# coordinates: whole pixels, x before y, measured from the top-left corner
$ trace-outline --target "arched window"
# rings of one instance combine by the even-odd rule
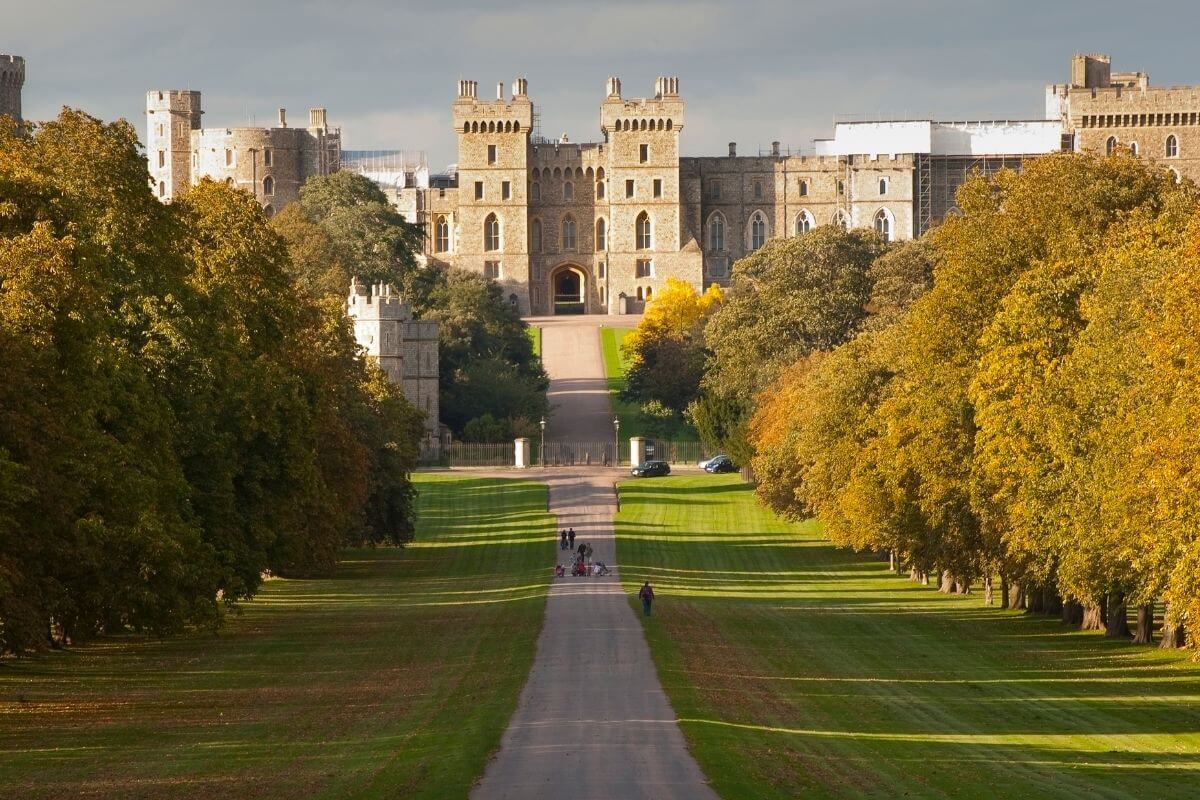
[[[752,251],[760,248],[765,244],[767,237],[767,226],[765,217],[762,213],[756,211],[752,216],[750,223],[750,248]]]
[[[642,286],[638,286],[636,292],[636,300],[640,301],[644,300],[644,290]]]
[[[234,184],[234,179],[231,177],[227,177],[225,180],[225,184],[228,186],[232,187]]]
[[[607,249],[606,223],[605,219],[601,218],[596,221],[595,245],[596,251],[603,251]]]
[[[888,191],[889,182],[886,177],[881,177],[878,182],[878,194],[882,196],[886,195]]]
[[[1106,142],[1105,149],[1106,155],[1112,155],[1115,150],[1117,145],[1117,141],[1116,137],[1110,136]]]
[[[275,211],[272,205],[269,204],[264,207],[263,212],[267,219],[271,219],[275,215]]]
[[[806,179],[802,179],[799,183],[799,195],[803,197],[808,195],[809,191],[809,184]]]
[[[1132,156],[1137,157],[1139,153],[1139,148],[1137,142],[1131,142],[1129,145],[1129,151]]]
[[[636,245],[638,250],[647,250],[652,249],[652,230],[650,218],[644,210],[638,216],[636,220]]]
[[[836,191],[839,196],[845,196],[845,184],[843,180],[838,180],[836,184]]]
[[[274,180],[272,176],[266,176],[263,180],[263,193],[267,196],[274,196]]]
[[[501,226],[499,221],[494,213],[489,215],[485,218],[484,225],[484,250],[490,252],[499,251],[501,244]]]
[[[763,190],[762,185],[760,181],[755,181],[753,185],[753,193],[754,199],[762,199],[763,195]]]
[[[540,201],[540,183],[535,181],[531,185],[530,190],[530,194],[531,200]]]
[[[165,182],[161,181],[158,184],[158,195],[160,198],[165,196]]]
[[[645,293],[645,297],[647,301],[652,300],[652,287],[646,287]]]
[[[892,224],[891,217],[886,209],[880,209],[876,214],[874,218],[874,224],[876,232],[886,241],[892,241]]]
[[[725,238],[725,218],[719,213],[715,213],[710,217],[709,226],[709,242],[710,250],[717,252],[721,252],[726,249]]]
[[[849,220],[844,210],[839,210],[833,215],[832,224],[840,228],[844,231],[849,230]]]
[[[569,215],[562,220],[561,231],[561,247],[563,250],[572,251],[576,249],[576,224],[574,219]]]
[[[795,232],[797,235],[810,231],[814,225],[814,221],[812,216],[807,210],[803,210],[796,216],[795,223]]]
[[[605,184],[603,180],[599,180],[596,184],[596,199],[603,199],[605,196]]]
[[[573,201],[573,182],[568,181],[563,184],[563,201]]]
[[[1175,182],[1178,183],[1181,181],[1181,174],[1178,169],[1173,168],[1169,168],[1169,172],[1171,172],[1173,176]]]
[[[1165,147],[1165,157],[1172,158],[1178,157],[1178,141],[1175,135],[1169,135],[1166,140]]]
[[[535,218],[531,224],[531,241],[533,253],[541,253],[543,248],[542,225],[541,220]]]
[[[450,227],[448,221],[445,216],[440,215],[435,218],[434,231],[435,252],[441,253],[448,252],[450,248]]]

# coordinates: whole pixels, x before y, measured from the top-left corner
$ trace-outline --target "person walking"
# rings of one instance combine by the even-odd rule
[[[572,526],[568,530],[566,534],[569,542],[569,549],[573,550],[575,546],[575,542],[576,534]]]
[[[648,617],[651,616],[651,607],[654,597],[654,593],[650,584],[647,580],[639,592],[639,597],[642,603],[644,616]]]
[[[591,545],[585,543],[585,555],[587,563],[590,566],[592,562],[593,550]]]
[[[568,533],[566,529],[561,531],[560,542],[560,550],[568,550]]]

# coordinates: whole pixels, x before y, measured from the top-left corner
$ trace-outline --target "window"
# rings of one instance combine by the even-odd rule
[[[1117,141],[1116,137],[1109,137],[1106,142],[1105,148],[1106,155],[1112,155],[1115,150],[1117,145]]]
[[[755,212],[751,220],[750,230],[751,234],[750,240],[751,250],[756,250],[760,248],[765,244],[767,236],[766,220],[761,212]]]
[[[888,178],[884,177],[879,179],[878,184],[878,194],[881,196],[886,195],[888,191],[888,183],[889,185]]]
[[[640,301],[644,300],[644,290],[642,286],[638,286],[636,290],[636,300]]]
[[[654,179],[653,184],[653,196],[656,198],[662,198],[662,179]]]
[[[1177,138],[1173,135],[1169,135],[1166,140],[1165,147],[1165,156],[1169,158],[1173,158],[1178,156],[1178,143]]]
[[[165,183],[161,181],[158,184],[158,195],[160,198],[165,196]]]
[[[161,122],[157,126],[157,136],[162,137],[164,134],[164,126]],[[161,101],[161,92],[159,98]]]
[[[510,181],[502,181],[502,199],[507,200],[511,199],[511,185]]]
[[[439,216],[435,219],[434,228],[434,236],[435,252],[441,253],[448,252],[450,248],[449,244],[450,230],[448,222],[445,216]]]
[[[234,151],[231,149],[225,149],[225,162],[226,166],[234,166],[235,163],[234,158]]]
[[[874,219],[875,229],[885,241],[891,241],[892,229],[891,218],[889,214],[884,208],[877,212]]]
[[[165,150],[158,150],[158,167],[165,167]]]
[[[198,168],[198,152],[194,151],[192,154],[191,160],[193,169]]]
[[[576,225],[575,220],[569,216],[563,219],[561,229],[561,247],[563,250],[572,251],[576,249]]]
[[[487,146],[487,163],[490,165],[495,165],[497,158],[497,147],[494,143]]]
[[[596,182],[596,199],[603,199],[605,196],[605,184],[603,180],[601,180]]]
[[[603,251],[607,249],[606,222],[603,218],[596,221],[595,247],[597,251]]]
[[[725,251],[725,222],[724,217],[720,214],[715,214],[710,218],[709,229],[709,237],[710,249],[714,251]]]
[[[1129,145],[1130,154],[1135,157],[1138,157],[1139,151],[1138,144],[1135,142],[1131,142]]]
[[[646,163],[648,160],[648,144],[639,144],[639,159],[640,163]]]
[[[802,210],[797,216],[795,222],[795,233],[800,234],[805,233],[811,230],[814,224],[813,218],[806,210]]]
[[[849,222],[846,214],[843,210],[839,210],[833,215],[832,224],[840,228],[844,231],[849,229]]]
[[[652,277],[653,271],[652,260],[648,259],[637,259],[635,265],[635,278],[645,278]]]
[[[625,183],[625,194],[626,198],[634,198],[634,179],[627,179]]]
[[[542,225],[539,219],[534,219],[531,224],[531,240],[533,253],[541,253],[543,249]]]
[[[715,180],[709,182],[709,194],[711,199],[718,200],[721,198],[721,186],[720,182]]]
[[[761,181],[755,181],[753,184],[753,195],[755,199],[762,199],[763,195],[763,190]]]
[[[540,201],[541,197],[540,188],[540,182],[532,182],[530,189],[530,196],[532,200],[536,201]]]
[[[638,250],[651,250],[652,238],[651,222],[647,213],[643,210],[636,219],[636,246]]]
[[[845,196],[845,184],[843,180],[838,180],[836,185],[836,189],[838,196]]]
[[[484,276],[489,279],[494,280],[499,280],[501,276],[501,263],[498,261],[484,261]]]
[[[232,187],[234,185],[234,181],[232,177],[227,177],[225,180],[225,184],[228,186]]]
[[[602,279],[606,278],[607,266],[605,261],[600,261],[598,268],[598,277]]]
[[[564,201],[572,201],[574,193],[573,190],[573,183],[569,181],[563,184],[563,197]]]
[[[499,251],[501,244],[501,228],[500,223],[495,214],[489,214],[484,221],[484,250],[490,252]]]
[[[272,205],[269,204],[264,207],[263,211],[265,216],[269,219],[273,218],[275,211]]]
[[[646,287],[645,292],[645,297],[647,301],[652,300],[652,287]]]
[[[274,180],[272,176],[266,176],[263,180],[263,194],[267,196],[274,196]]]
[[[264,163],[265,166],[272,166],[273,160],[272,153],[271,149],[263,149]]]
[[[808,195],[809,191],[809,184],[807,180],[803,179],[799,183],[799,195],[803,197]]]
[[[474,185],[474,198],[478,201],[484,199],[484,185],[482,181],[476,181]]]

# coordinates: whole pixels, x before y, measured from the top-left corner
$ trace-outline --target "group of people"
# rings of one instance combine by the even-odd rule
[[[560,550],[569,550],[573,553],[570,567],[572,576],[601,576],[611,574],[611,571],[604,562],[600,561],[593,562],[593,549],[591,545],[585,542],[581,542],[576,549],[575,544],[576,534],[573,527],[560,531]],[[563,577],[566,570],[563,564],[557,564],[555,570],[556,576]]]

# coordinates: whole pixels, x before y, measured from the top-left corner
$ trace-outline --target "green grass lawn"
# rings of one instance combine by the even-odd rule
[[[629,366],[628,360],[620,348],[626,336],[632,332],[633,328],[604,327],[600,328],[601,342],[611,407],[615,415],[620,419],[622,436],[649,436],[650,426],[640,408],[639,404],[626,401],[621,398],[620,393],[625,387],[625,373]],[[684,422],[680,422],[666,432],[661,438],[673,441],[697,441],[698,437],[695,431]]]
[[[530,340],[533,350],[534,355],[540,359],[542,352],[542,328],[539,326],[534,326],[530,325],[525,329]]]
[[[554,536],[542,484],[432,474],[418,476],[421,516],[417,541],[407,548],[350,551],[335,578],[315,580],[274,580],[217,635],[158,641],[111,639],[65,652],[0,663],[0,798],[464,798],[498,742],[530,669],[550,578],[548,540]]]
[[[1200,668],[1181,654],[1137,646],[1067,629],[1053,619],[985,607],[978,596],[947,596],[888,573],[885,564],[834,548],[820,538],[816,526],[786,524],[755,504],[752,492],[734,477],[703,476],[623,483],[617,527],[622,577],[631,593],[647,577],[656,587],[655,615],[645,626],[659,672],[695,756],[724,800],[739,798],[1194,798],[1200,796]]]

